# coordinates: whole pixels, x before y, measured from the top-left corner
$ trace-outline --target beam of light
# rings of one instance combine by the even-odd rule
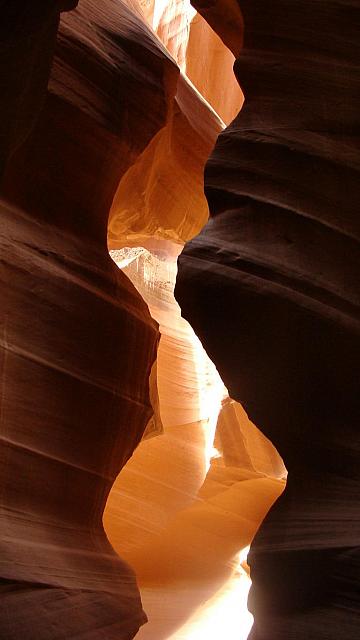
[[[239,571],[240,569],[244,563],[247,563],[247,557],[250,550],[250,545],[248,545],[241,550],[238,555],[238,567]]]
[[[245,570],[242,569],[242,564],[246,559],[249,547],[245,547],[238,555],[238,564],[232,576],[220,590],[202,606],[198,608],[188,621],[166,640],[217,640],[221,638],[228,640],[246,640],[250,632],[253,622],[253,617],[247,608],[247,599],[251,581]]]

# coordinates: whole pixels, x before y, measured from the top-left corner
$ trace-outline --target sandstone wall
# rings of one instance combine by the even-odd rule
[[[357,372],[359,357],[359,268],[357,203],[359,183],[356,138],[359,76],[356,58],[358,43],[355,34],[359,19],[357,2],[246,2],[239,2],[244,24],[244,43],[234,67],[246,99],[241,113],[220,136],[205,169],[205,189],[212,218],[202,232],[187,245],[180,259],[176,295],[183,311],[218,368],[231,396],[242,402],[250,417],[276,445],[290,473],[286,491],[273,507],[257,535],[249,557],[253,584],[250,602],[256,621],[250,637],[257,640],[288,638],[356,638],[359,621],[359,606],[356,581],[359,574],[358,437],[359,400]],[[218,2],[198,8],[209,21],[216,13],[226,14],[235,3]],[[226,20],[219,27],[220,36],[235,50],[232,33],[226,29]]]

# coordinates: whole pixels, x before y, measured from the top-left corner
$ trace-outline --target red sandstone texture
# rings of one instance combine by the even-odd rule
[[[178,71],[144,23],[128,7],[116,2],[82,2],[77,12],[68,14],[61,23],[47,96],[40,115],[36,105],[27,102],[28,93],[13,103],[14,118],[17,113],[15,106],[19,102],[37,123],[26,143],[10,158],[2,181],[1,230],[2,285],[1,376],[1,569],[0,636],[7,639],[84,638],[132,638],[145,620],[133,571],[114,553],[103,531],[102,514],[111,484],[141,438],[151,414],[148,379],[156,353],[158,330],[139,294],[107,255],[107,216],[120,177],[165,120],[167,84]],[[37,30],[46,28],[45,6],[25,33],[12,43],[15,58],[26,44],[38,46]],[[146,103],[154,105],[142,130],[137,125]],[[38,82],[34,68],[35,91],[41,93],[44,77]],[[5,156],[10,148],[5,138]]]
[[[17,1],[3,11],[1,77],[8,90],[1,104],[1,210],[0,227],[2,268],[1,345],[1,574],[0,635],[8,640],[58,638],[132,638],[145,619],[133,571],[112,549],[103,530],[102,517],[109,490],[143,435],[154,433],[151,402],[157,404],[152,374],[158,341],[158,329],[141,297],[108,256],[107,240],[117,246],[155,236],[184,241],[200,230],[208,214],[202,191],[202,167],[223,125],[221,120],[180,72],[178,66],[148,26],[136,3],[82,1],[77,10],[63,17],[56,37],[60,9],[73,9],[71,2],[58,6],[44,1],[31,8]],[[121,526],[114,531],[113,540],[120,537]],[[133,191],[132,198],[124,187],[128,182]],[[148,195],[138,204],[142,188]]]
[[[358,223],[359,167],[355,133],[358,126],[357,106],[359,91],[358,43],[359,8],[356,2],[257,2],[239,1],[244,23],[244,43],[234,69],[245,96],[245,107],[219,138],[205,169],[205,189],[212,218],[199,236],[188,244],[180,258],[176,295],[185,317],[190,321],[219,370],[232,397],[242,401],[250,417],[276,445],[290,473],[286,490],[262,524],[249,556],[253,585],[249,602],[256,618],[250,637],[254,640],[357,638],[360,619],[358,583],[359,575],[359,394],[357,373],[359,361],[359,227]],[[214,2],[201,12],[221,11],[222,4]],[[219,31],[229,46],[232,38]]]
[[[358,167],[354,139],[358,77],[355,64],[357,9],[355,2],[258,2],[227,0],[199,3],[200,16],[191,21],[188,3],[174,0],[161,13],[156,3],[82,0],[76,10],[62,16],[58,33],[59,11],[74,9],[77,2],[17,2],[0,7],[0,79],[6,88],[0,102],[1,247],[0,572],[0,635],[7,640],[132,639],[145,619],[132,564],[140,581],[151,622],[138,635],[146,640],[165,639],[202,600],[212,597],[232,574],[239,550],[249,544],[261,520],[284,487],[284,465],[272,445],[249,420],[241,405],[278,447],[291,473],[287,489],[265,520],[251,551],[253,640],[357,638],[359,606],[355,589],[358,576],[358,392],[355,372],[358,361],[357,219],[354,208]],[[217,140],[205,170],[205,189],[212,219],[181,256],[177,294],[183,309],[218,368],[233,399],[223,396],[216,426],[203,403],[210,376],[201,379],[190,332],[160,277],[141,281],[131,265],[125,270],[142,295],[108,257],[108,248],[146,246],[155,260],[171,265],[182,244],[201,230],[209,214],[203,194],[203,166]],[[232,54],[236,55],[235,73],[247,98],[242,112],[222,134],[242,104],[242,93],[231,76]],[[204,66],[196,42],[210,63]],[[169,600],[176,613],[162,611]]]

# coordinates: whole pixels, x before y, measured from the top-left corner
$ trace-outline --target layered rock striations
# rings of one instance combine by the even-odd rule
[[[73,9],[77,4],[77,0],[67,0],[56,2],[42,0],[31,6],[22,0],[15,0],[10,3],[1,3],[0,40],[0,80],[1,92],[0,117],[0,173],[2,173],[8,156],[23,142],[36,121],[45,98],[55,44],[60,11]]]
[[[188,29],[180,28],[186,21],[186,3],[174,3],[175,16],[167,9],[159,19],[159,8],[149,19],[177,61],[207,98],[203,99],[184,75],[179,77],[173,102],[168,112],[166,124],[122,178],[112,205],[109,227],[109,248],[116,250],[112,254],[147,302],[154,318],[159,322],[161,335],[157,364],[157,375],[163,434],[157,438],[144,439],[111,490],[104,517],[106,530],[116,549],[136,570],[149,621],[139,634],[144,639],[175,637],[195,633],[193,627],[198,625],[198,634],[207,633],[203,618],[209,615],[203,602],[211,600],[214,608],[219,600],[219,621],[224,616],[221,598],[239,590],[244,601],[249,581],[238,574],[239,552],[249,544],[261,520],[284,487],[284,467],[277,453],[249,422],[240,406],[227,398],[220,408],[223,384],[213,378],[213,365],[206,363],[200,346],[189,326],[181,319],[172,295],[175,273],[174,260],[184,242],[199,230],[207,218],[207,208],[203,193],[203,166],[223,125],[212,106],[227,119],[241,104],[241,92],[230,83],[227,102],[220,96],[220,67],[224,60],[223,79],[229,71],[230,54],[198,16],[196,32],[217,64],[213,81],[210,64],[202,67],[195,58],[194,20]],[[227,637],[246,637],[250,617],[236,604],[228,618]]]
[[[116,481],[109,496],[104,516],[105,528],[114,547],[135,569],[149,622],[140,632],[139,639],[148,640],[155,638],[203,638],[205,634],[216,635],[221,628],[228,640],[246,638],[252,619],[246,609],[246,601],[249,579],[241,564],[245,551],[270,506],[283,490],[286,472],[278,454],[271,444],[250,422],[241,406],[230,399],[218,373],[189,325],[180,315],[180,309],[173,296],[176,273],[176,256],[182,247],[160,239],[149,242],[151,251],[141,247],[110,252],[113,257],[135,285],[148,304],[152,316],[159,322],[160,338],[157,361],[157,375],[159,395],[159,411],[163,428],[162,435],[143,440]]]
[[[178,70],[138,13],[120,2],[82,2],[78,10],[61,21],[47,97],[40,115],[34,105],[31,116],[36,125],[26,143],[9,159],[1,188],[2,201],[0,224],[3,299],[1,310],[1,577],[0,636],[8,640],[58,638],[132,638],[145,620],[133,572],[114,552],[103,531],[102,514],[112,483],[140,440],[152,412],[149,396],[149,375],[156,353],[158,332],[145,304],[127,278],[117,269],[107,253],[107,223],[110,206],[121,176],[162,126]],[[17,57],[17,42],[13,42],[13,54]]]
[[[355,192],[352,95],[354,85],[352,3],[311,3],[298,9],[279,2],[271,9],[244,1],[242,14],[235,0],[199,6],[203,19],[183,0],[168,3],[109,0],[82,0],[76,10],[62,17],[54,47],[60,9],[72,9],[76,2],[43,2],[31,9],[16,1],[3,12],[1,74],[9,89],[2,101],[1,146],[2,179],[0,228],[2,269],[1,360],[0,635],[8,640],[133,638],[145,619],[132,567],[138,574],[150,622],[138,637],[161,640],[175,633],[203,638],[216,628],[194,627],[198,611],[209,616],[207,605],[241,584],[242,548],[249,544],[261,520],[284,488],[285,468],[275,449],[250,421],[241,405],[280,449],[291,472],[290,484],[258,536],[251,555],[256,621],[253,638],[324,637],[324,614],[337,621],[348,639],[355,625],[356,524],[355,409],[355,225],[350,196]],[[183,309],[221,372],[233,401],[173,299],[175,261],[182,244],[197,234],[209,216],[203,193],[203,166],[221,132],[206,170],[205,187],[213,219],[181,257],[178,293]],[[240,116],[222,133],[242,104],[242,93],[231,74],[233,55],[239,57],[245,21],[245,47],[235,70],[248,99]],[[221,632],[230,638],[245,633],[228,613],[221,616]],[[119,250],[122,273],[108,256],[108,248]],[[197,52],[206,51],[206,65]]]
[[[1,578],[0,629],[3,638],[71,638],[79,635],[88,638],[131,638],[145,619],[133,572],[114,552],[107,540],[102,525],[102,514],[108,493],[117,474],[139,441],[151,413],[148,391],[148,377],[155,354],[157,332],[145,305],[125,278],[115,270],[100,247],[88,241],[84,242],[56,227],[33,219],[22,211],[1,205],[3,277],[2,329],[1,496]],[[137,356],[137,369],[133,365],[134,352]]]
[[[0,225],[3,299],[1,311],[1,571],[0,635],[8,640],[62,638],[132,638],[145,619],[133,571],[117,556],[104,534],[102,515],[110,488],[142,437],[154,433],[152,409],[158,329],[140,295],[107,255],[107,244],[118,247],[157,237],[183,242],[200,230],[208,215],[202,192],[202,167],[224,123],[184,75],[147,24],[138,4],[130,2],[82,0],[77,10],[62,18],[55,43],[60,9],[72,9],[76,3],[38,3],[33,9],[15,1],[3,16],[1,75],[9,90],[2,102],[2,168]],[[195,494],[206,474],[203,449],[206,439],[197,424],[194,430],[202,447],[184,466],[194,474]],[[191,414],[195,424],[201,413],[196,399],[176,411]],[[186,442],[191,427],[179,434],[185,450],[194,452],[194,441]],[[170,413],[173,403],[164,368],[161,374]],[[114,524],[112,539],[116,544],[125,528]],[[185,503],[167,500],[169,514]],[[176,457],[176,433],[166,436]],[[177,39],[179,52],[187,50],[180,34]],[[171,562],[172,535],[165,564]],[[139,526],[131,531],[136,545]],[[122,493],[115,509],[121,513]],[[160,18],[158,31],[166,34]],[[166,455],[170,450],[160,446],[159,451]],[[181,3],[180,15],[187,13]]]
[[[184,315],[191,323],[221,375],[232,397],[242,402],[249,415],[278,448],[290,473],[286,490],[269,513],[255,539],[249,558],[253,585],[249,602],[256,619],[250,637],[256,640],[274,640],[311,637],[356,639],[360,619],[357,584],[359,576],[359,438],[358,434],[359,404],[357,372],[359,360],[359,231],[356,207],[359,181],[356,142],[359,77],[356,30],[360,18],[356,2],[239,2],[244,22],[244,46],[235,64],[235,73],[246,97],[242,112],[220,136],[205,169],[205,189],[212,218],[202,232],[188,244],[180,258],[176,295]],[[224,28],[220,34],[231,47],[232,37]]]

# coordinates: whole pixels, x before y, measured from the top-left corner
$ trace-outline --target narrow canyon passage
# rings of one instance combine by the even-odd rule
[[[272,445],[249,421],[241,406],[231,400],[217,372],[188,323],[182,318],[173,294],[177,269],[175,261],[182,245],[160,240],[151,240],[151,251],[140,246],[111,252],[113,258],[131,280],[149,306],[152,317],[158,322],[161,335],[157,359],[157,374],[159,401],[157,422],[148,433],[120,474],[110,494],[104,516],[104,523],[109,539],[119,554],[135,569],[144,606],[150,621],[139,633],[139,638],[148,639],[215,638],[222,629],[229,640],[247,637],[252,621],[246,605],[250,580],[246,568],[240,565],[246,558],[246,550],[258,526],[273,502],[283,490],[286,472],[281,459]]]
[[[206,204],[202,188],[202,174],[207,144],[212,138],[211,130],[221,130],[226,125],[219,119],[215,120],[213,110],[228,122],[242,105],[243,97],[232,73],[233,55],[188,2],[155,3],[147,18],[184,73],[179,82],[176,99],[187,120],[177,114],[129,170],[120,183],[110,213],[109,236],[110,254],[134,284],[148,305],[152,316],[159,324],[160,336],[157,365],[159,403],[156,420],[118,478],[109,497],[104,516],[105,529],[116,550],[135,570],[149,621],[139,633],[139,640],[214,637],[222,631],[228,639],[247,638],[252,618],[247,609],[249,577],[239,561],[268,509],[284,488],[285,468],[275,449],[250,422],[240,404],[232,402],[217,372],[188,323],[182,319],[180,309],[173,296],[177,269],[176,262],[185,240],[193,236],[206,221]],[[192,119],[200,107],[202,124]]]
[[[193,0],[44,0],[34,3],[12,0],[0,9],[0,175],[0,640],[212,640],[325,640],[357,640],[360,625],[359,578],[359,390],[357,373],[360,357],[358,212],[359,166],[355,134],[358,128],[359,67],[357,63],[360,8],[355,0]]]
[[[212,23],[236,56],[234,72],[245,94],[244,108],[219,136],[205,168],[204,182],[211,220],[186,246],[180,258],[175,297],[219,371],[233,398],[243,402],[248,414],[278,448],[289,471],[286,489],[262,523],[249,554],[252,582],[249,601],[255,620],[248,640],[357,639],[360,626],[359,580],[360,576],[359,433],[360,402],[358,372],[360,358],[359,291],[359,156],[358,152],[359,38],[359,3],[338,0],[334,2],[276,2],[245,0],[239,2],[244,28],[241,48],[227,27],[228,12],[224,9],[222,22],[218,15],[228,2],[204,4],[195,0],[200,12]]]
[[[270,460],[270,480],[260,474],[255,460],[261,448],[254,437],[255,454],[244,444],[243,415],[224,395],[224,387],[187,324],[183,322],[172,295],[178,249],[204,226],[208,213],[203,191],[203,168],[218,135],[241,104],[242,94],[234,81],[225,100],[219,91],[223,74],[232,78],[232,56],[202,20],[196,20],[196,33],[219,66],[213,79],[193,56],[181,60],[180,52],[196,46],[190,27],[194,12],[187,17],[188,4],[174,4],[175,15],[183,12],[187,29],[171,39],[173,58],[147,24],[140,8],[131,2],[82,0],[76,10],[62,15],[54,47],[60,8],[72,8],[76,2],[32,14],[15,5],[8,15],[9,34],[2,41],[1,73],[6,78],[20,59],[28,85],[16,81],[2,103],[4,132],[10,124],[2,149],[0,240],[2,265],[1,348],[1,466],[0,543],[1,561],[0,635],[8,640],[66,640],[70,638],[131,640],[146,621],[134,572],[140,585],[150,622],[141,632],[158,639],[175,633],[204,634],[197,611],[207,601],[213,603],[205,619],[208,626],[219,602],[229,607],[239,589],[244,597],[249,583],[239,564],[239,552],[246,547],[265,512],[282,487]],[[108,250],[140,247],[148,249],[126,267],[128,272],[145,257],[159,271],[165,266],[165,287],[158,289],[156,276],[151,276],[147,294],[162,328],[158,361],[155,365],[159,333],[145,303],[145,280],[140,295],[109,257]],[[240,617],[236,622],[245,634],[250,620]],[[105,520],[110,546],[101,521],[112,484]],[[192,81],[179,70],[192,65]],[[240,459],[233,455],[240,444]],[[36,63],[44,55],[44,68]]]

